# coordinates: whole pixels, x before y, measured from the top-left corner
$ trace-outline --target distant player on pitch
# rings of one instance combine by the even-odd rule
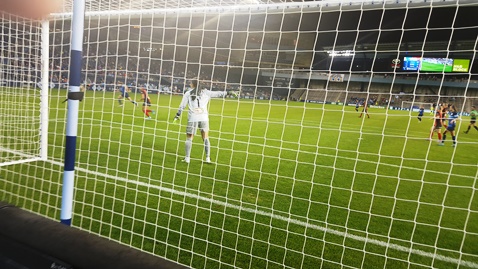
[[[422,105],[419,109],[417,119],[418,117],[419,122],[423,121],[422,120],[422,118],[424,114],[424,108]]]
[[[364,113],[366,114],[369,119],[370,117],[368,113],[368,100],[366,100],[363,105],[363,109],[359,116],[360,119]]]
[[[127,99],[131,102],[136,106],[138,105],[136,101],[132,100],[130,96],[129,95],[130,90],[128,86],[126,85],[122,85],[120,84],[119,90],[120,94],[118,97],[118,101],[120,106],[124,105],[123,104],[123,99]]]
[[[185,157],[184,162],[189,163],[190,161],[190,156],[193,138],[198,128],[201,130],[202,138],[204,142],[204,146],[206,157],[206,163],[210,163],[210,142],[208,136],[209,127],[208,104],[211,98],[215,98],[224,97],[229,93],[226,91],[213,91],[206,89],[199,89],[199,80],[195,78],[190,81],[191,89],[185,92],[175,117],[174,118],[173,123],[179,119],[184,109],[188,106],[188,119],[186,128]],[[238,93],[230,90],[229,94],[233,95],[237,98]]]
[[[472,126],[478,131],[478,127],[476,125],[476,120],[478,116],[478,111],[477,111],[475,106],[472,106],[472,111],[470,113],[470,124],[468,126],[467,130],[463,132],[466,134],[468,133]]]
[[[442,108],[438,105],[435,110],[435,114],[434,118],[432,118],[434,121],[433,125],[431,129],[430,135],[428,140],[430,140],[430,142],[433,138],[433,135],[436,131],[438,138],[438,139],[440,142],[442,138],[441,129],[443,125]]]
[[[443,146],[448,132],[452,135],[452,139],[453,143],[452,146],[455,147],[456,145],[456,138],[455,133],[456,123],[459,118],[455,106],[450,106],[449,108],[448,125],[445,126],[445,130],[443,133],[443,138],[439,144],[439,145]]]
[[[147,119],[151,119],[150,113],[154,114],[155,113],[154,111],[149,109],[149,108],[151,105],[151,100],[148,94],[147,89],[143,88],[140,89],[141,93],[141,99],[143,102],[142,106],[142,110],[145,115]]]

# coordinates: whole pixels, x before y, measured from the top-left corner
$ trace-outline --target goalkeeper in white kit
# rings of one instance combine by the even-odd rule
[[[213,91],[206,89],[200,89],[198,84],[199,80],[195,78],[190,81],[191,89],[185,92],[173,122],[175,122],[180,118],[181,114],[187,105],[188,108],[188,120],[186,128],[185,157],[184,162],[189,163],[190,161],[190,154],[192,146],[192,141],[198,127],[201,131],[202,138],[204,142],[204,146],[206,157],[206,163],[210,163],[210,142],[208,136],[209,127],[208,104],[211,98],[215,98],[224,97],[228,94],[238,97],[238,92],[232,91]]]

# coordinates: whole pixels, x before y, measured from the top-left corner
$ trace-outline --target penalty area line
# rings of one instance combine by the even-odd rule
[[[380,240],[369,238],[335,230],[318,225],[308,223],[303,221],[282,216],[261,210],[244,207],[202,196],[155,185],[134,180],[130,180],[123,178],[102,173],[88,170],[76,167],[76,170],[86,173],[96,175],[102,177],[136,185],[151,188],[170,193],[207,202],[213,204],[233,209],[271,218],[291,223],[308,228],[336,235],[342,237],[347,238],[368,244],[371,244],[390,249],[434,259],[472,268],[478,268],[478,263],[458,259],[438,254],[415,249],[392,243],[388,243]],[[54,162],[55,164],[62,165],[62,163]]]

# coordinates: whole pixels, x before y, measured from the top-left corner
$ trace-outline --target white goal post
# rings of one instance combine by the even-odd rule
[[[468,115],[478,104],[477,20],[478,2],[470,0],[294,1],[229,0],[213,1],[104,0],[86,1],[82,51],[81,82],[85,97],[78,105],[78,125],[66,127],[72,49],[72,18],[73,0],[66,0],[62,11],[51,15],[49,23],[15,22],[3,16],[3,28],[23,35],[13,39],[2,33],[2,63],[0,105],[0,161],[9,165],[0,165],[0,199],[53,219],[60,219],[61,181],[65,158],[75,159],[74,187],[71,225],[114,241],[195,268],[478,268],[478,162],[478,130]],[[433,120],[423,120],[407,109],[446,102],[454,105],[461,116],[454,130],[433,130]],[[188,105],[209,116],[206,130],[188,128]],[[12,161],[13,155],[31,155],[39,161]],[[76,153],[65,156],[66,143],[76,144]],[[73,128],[78,136],[65,143],[65,133]],[[198,91],[188,92],[198,78]],[[41,80],[42,92],[34,85]],[[177,114],[186,101],[184,113]],[[200,103],[207,102],[207,110]]]
[[[417,111],[421,108],[423,108],[425,112],[430,112],[433,108],[433,103],[422,102],[408,101],[402,101],[401,109],[406,109],[412,111]]]
[[[49,40],[49,22],[37,22],[17,20],[5,14],[1,17],[2,32],[1,37],[2,51],[0,55],[0,120],[1,124],[0,143],[0,167],[17,163],[46,160],[48,151],[48,108]]]

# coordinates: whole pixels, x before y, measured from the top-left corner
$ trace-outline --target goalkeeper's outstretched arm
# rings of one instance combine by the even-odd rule
[[[234,96],[235,98],[239,95],[239,91],[230,91],[224,90],[226,91],[208,91],[211,98],[226,97],[228,95]]]

